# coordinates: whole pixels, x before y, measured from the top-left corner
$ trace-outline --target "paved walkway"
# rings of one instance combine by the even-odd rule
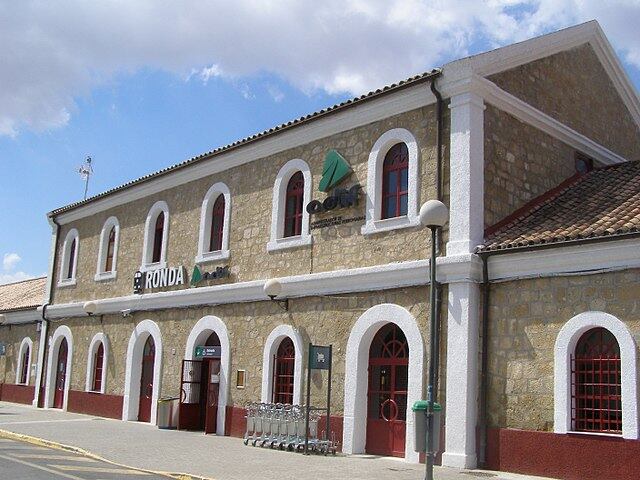
[[[218,480],[300,480],[325,479],[382,480],[421,480],[424,476],[424,465],[412,465],[400,460],[370,456],[305,456],[295,453],[245,446],[240,438],[207,436],[200,433],[158,429],[154,426],[135,422],[126,422],[52,410],[44,410],[0,401],[0,430],[31,436],[66,445],[78,447],[113,462],[132,467],[156,471],[181,472]],[[539,478],[498,472],[470,471],[436,467],[436,480],[472,480],[480,478],[490,478],[494,480],[519,480]]]

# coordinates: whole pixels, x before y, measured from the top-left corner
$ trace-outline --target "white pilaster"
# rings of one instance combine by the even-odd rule
[[[447,356],[445,413],[446,417],[446,442],[442,460],[444,466],[463,468],[473,468],[477,467],[476,446],[477,402],[478,388],[478,322],[480,306],[479,284],[471,282],[449,283],[448,307]]]
[[[484,204],[484,102],[481,96],[473,92],[466,92],[452,97],[449,107],[451,111],[450,158],[450,207],[449,240],[447,246],[447,256],[470,253],[478,245],[482,243],[484,224],[483,216]]]

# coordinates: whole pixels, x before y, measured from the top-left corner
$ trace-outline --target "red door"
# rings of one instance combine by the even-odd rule
[[[66,371],[68,351],[67,341],[64,337],[60,345],[56,367],[56,376],[53,408],[63,409],[65,391],[66,377]]]
[[[294,372],[295,368],[295,348],[291,339],[287,337],[282,340],[274,359],[274,365],[273,370],[274,372],[272,402],[274,403],[293,404]]]
[[[404,457],[405,451],[409,351],[406,339],[401,329],[394,324],[388,324],[377,333],[370,348],[369,363],[368,410],[366,451],[372,454]]]
[[[207,394],[206,413],[204,433],[216,433],[217,423],[218,402],[219,392],[220,366],[220,359],[210,359],[208,362]]]
[[[139,402],[139,406],[138,421],[146,422],[150,422],[151,418],[151,410],[153,390],[153,379],[155,355],[155,345],[152,337],[150,335],[145,344],[143,352]]]

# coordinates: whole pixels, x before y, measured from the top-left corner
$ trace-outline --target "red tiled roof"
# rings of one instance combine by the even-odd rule
[[[478,251],[494,251],[586,239],[590,239],[635,233],[640,232],[640,162],[626,162],[621,164],[594,170],[572,181],[566,182],[544,194],[529,204],[529,208],[521,209],[508,222],[502,221],[487,230],[488,236],[484,244]]]
[[[46,277],[37,278],[8,284],[0,285],[0,312],[5,311],[22,310],[39,307],[42,304],[46,286]]]

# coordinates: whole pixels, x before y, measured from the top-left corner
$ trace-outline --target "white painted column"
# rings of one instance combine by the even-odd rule
[[[448,293],[448,312],[445,410],[446,420],[446,441],[442,461],[443,465],[462,468],[473,468],[477,466],[476,445],[476,433],[478,402],[478,358],[480,303],[479,283],[470,280],[457,283],[450,283]],[[482,97],[471,91],[452,97],[450,105],[451,112],[450,197],[450,216],[449,239],[447,246],[447,257],[470,254],[483,241],[484,223],[484,105]]]

